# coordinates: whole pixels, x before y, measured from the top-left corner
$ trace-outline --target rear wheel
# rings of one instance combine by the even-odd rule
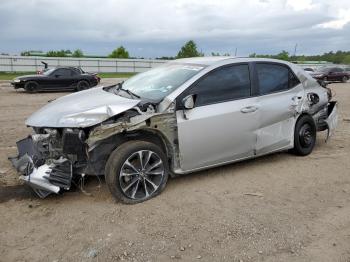
[[[342,82],[345,83],[348,81],[348,77],[344,76],[342,79]]]
[[[307,115],[302,115],[298,120],[295,127],[294,136],[294,147],[292,150],[293,153],[297,155],[303,156],[307,155],[311,153],[314,147],[316,140],[316,126],[314,120],[311,116]]]
[[[38,91],[39,87],[38,83],[34,81],[30,81],[26,83],[24,87],[24,89],[28,92],[29,92],[33,93]]]
[[[168,169],[166,156],[162,150],[156,145],[152,143],[143,141],[130,141],[125,143],[112,152],[107,162],[105,172],[106,182],[110,191],[116,199],[125,203],[130,204],[140,203],[157,195],[163,190],[167,182],[169,173]]]
[[[86,81],[79,81],[77,84],[76,91],[80,91],[85,90],[89,88],[90,88],[90,84]]]

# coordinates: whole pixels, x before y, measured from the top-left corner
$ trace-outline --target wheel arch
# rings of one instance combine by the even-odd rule
[[[105,166],[110,155],[113,151],[125,143],[131,141],[139,140],[149,142],[154,144],[160,147],[165,154],[168,160],[169,166],[171,162],[171,158],[170,151],[171,153],[170,143],[164,135],[159,131],[152,129],[140,129],[130,132],[125,132],[117,134],[107,138],[102,141],[92,150],[88,154],[88,164],[86,169],[86,173],[92,173],[98,175],[103,175],[105,170]]]

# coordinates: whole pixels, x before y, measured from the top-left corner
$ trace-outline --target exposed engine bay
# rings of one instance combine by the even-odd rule
[[[120,144],[130,139],[141,137],[144,139],[154,140],[152,134],[156,133],[161,141],[153,141],[163,145],[165,150],[172,155],[176,155],[176,119],[174,113],[163,114],[155,113],[154,107],[150,104],[138,106],[111,118],[94,127],[80,128],[33,128],[34,133],[26,138],[17,142],[18,156],[9,158],[12,163],[21,174],[20,179],[31,186],[38,196],[43,198],[52,193],[58,193],[66,190],[70,190],[73,180],[82,176],[89,175],[103,175],[105,164],[111,152]],[[178,165],[176,156],[173,165]]]

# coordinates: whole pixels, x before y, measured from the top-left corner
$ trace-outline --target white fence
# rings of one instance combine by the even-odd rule
[[[167,62],[168,61],[162,60],[136,59],[120,59],[98,58],[75,58],[37,57],[14,56],[0,56],[0,72],[35,72],[44,68],[44,66],[41,61],[48,63],[49,67],[64,66],[80,66],[84,71],[93,72],[109,72],[113,73],[118,72],[126,73],[133,72],[142,72]]]
[[[125,73],[142,72],[167,62],[167,60],[136,59],[120,59],[98,58],[71,58],[65,57],[61,58],[51,57],[38,57],[16,56],[0,56],[0,72],[35,72],[44,68],[44,66],[41,61],[48,63],[49,67],[64,66],[80,66],[84,71],[93,72],[113,73],[118,72]],[[317,68],[321,66],[330,65],[326,63],[310,63],[306,64],[299,64],[302,68],[308,67]]]

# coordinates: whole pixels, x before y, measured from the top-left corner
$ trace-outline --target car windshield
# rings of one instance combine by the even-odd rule
[[[44,72],[43,75],[47,75],[47,76],[51,74],[55,69],[56,68],[51,68],[53,69],[50,69]]]
[[[170,64],[164,65],[136,75],[125,81],[122,85],[122,90],[127,90],[132,93],[142,98],[155,101],[159,101],[195,75],[205,67],[200,65],[180,64]]]

